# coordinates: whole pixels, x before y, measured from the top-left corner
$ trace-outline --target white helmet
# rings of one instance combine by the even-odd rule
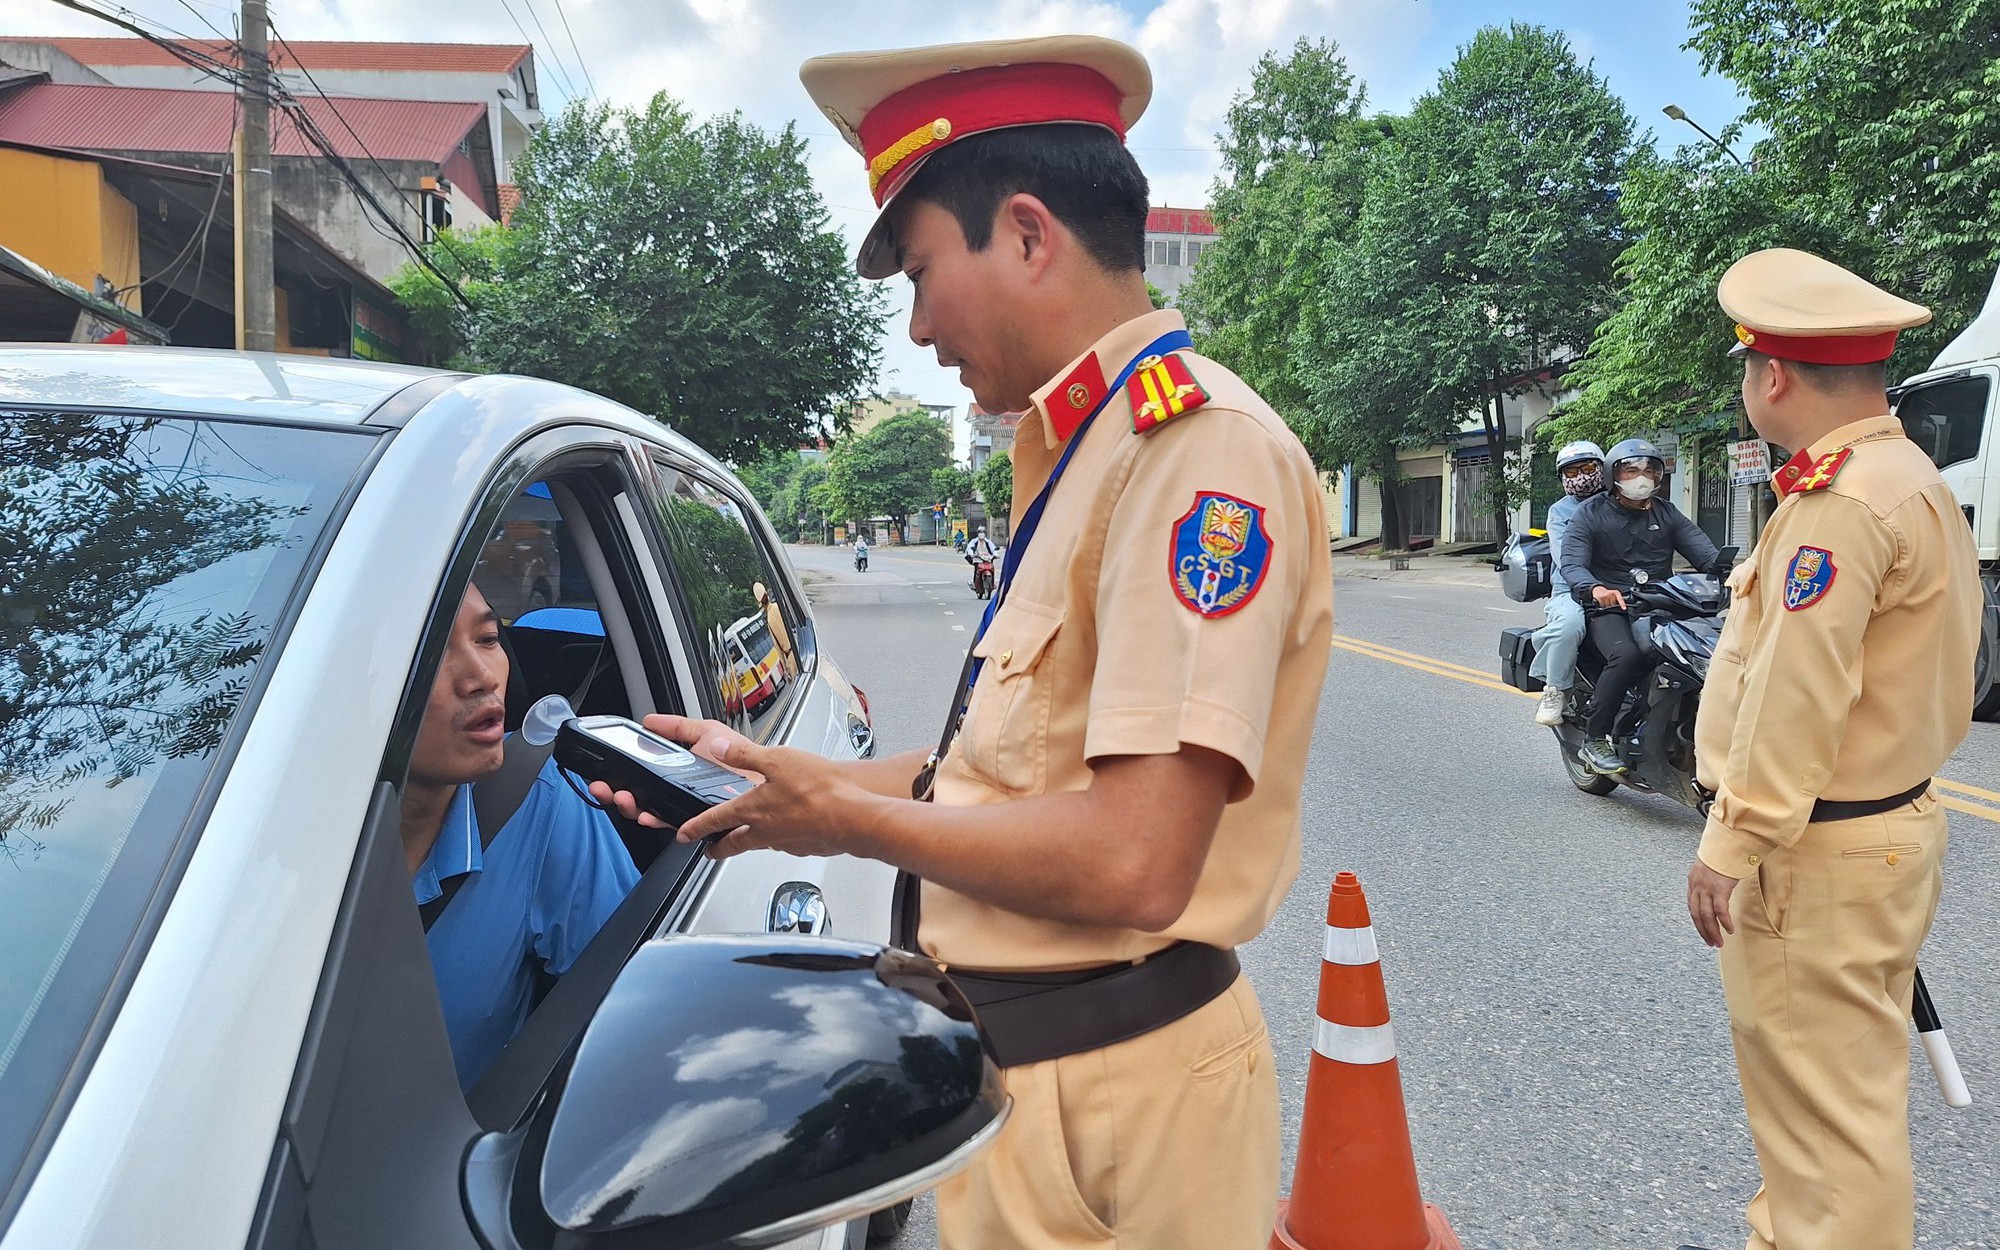
[[[1578,440],[1567,444],[1561,448],[1557,455],[1556,466],[1558,472],[1574,464],[1586,461],[1596,461],[1601,463],[1605,458],[1605,454],[1597,444],[1588,440]]]

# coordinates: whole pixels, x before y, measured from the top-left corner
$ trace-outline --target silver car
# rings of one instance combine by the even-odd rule
[[[464,588],[485,579],[514,654],[509,723],[540,695],[563,694],[585,715],[675,711],[727,719],[752,737],[846,758],[871,751],[867,705],[820,650],[807,601],[760,511],[724,465],[652,420],[596,396],[546,382],[297,357],[155,349],[0,346],[0,1250],[149,1247],[352,1248],[793,1244],[831,1249],[895,1230],[897,1204],[951,1172],[997,1132],[1007,1107],[964,1000],[927,961],[886,948],[892,876],[879,862],[752,853],[720,863],[635,827],[622,827],[640,882],[485,1075],[460,1092],[399,832],[398,803],[427,696]]]

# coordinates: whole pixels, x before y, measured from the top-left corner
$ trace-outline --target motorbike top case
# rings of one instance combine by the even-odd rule
[[[1528,627],[1515,627],[1501,631],[1499,654],[1501,662],[1501,675],[1506,684],[1521,691],[1536,693],[1544,689],[1545,682],[1530,675],[1530,669],[1535,653],[1533,634],[1537,631]]]
[[[1497,566],[1503,592],[1511,599],[1520,602],[1532,602],[1546,597],[1551,593],[1553,560],[1549,540],[1545,533],[1512,534],[1502,548]]]

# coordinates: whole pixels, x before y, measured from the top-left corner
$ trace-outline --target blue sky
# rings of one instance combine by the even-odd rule
[[[1264,51],[1289,49],[1298,37],[1335,39],[1377,108],[1400,111],[1427,89],[1479,27],[1521,20],[1562,30],[1625,102],[1640,129],[1668,147],[1701,140],[1692,130],[1661,115],[1662,105],[1675,102],[1710,130],[1720,132],[1743,108],[1730,83],[1702,76],[1696,55],[1680,50],[1688,36],[1685,0],[562,0],[577,41],[549,47],[534,38],[546,109],[561,107],[563,77],[583,82],[579,58],[604,99],[632,106],[665,89],[700,115],[736,109],[767,128],[793,122],[811,138],[810,164],[836,227],[857,242],[873,218],[859,157],[833,136],[797,82],[796,68],[808,56],[829,52],[1065,32],[1093,33],[1124,39],[1142,50],[1154,67],[1156,96],[1130,140],[1154,184],[1156,203],[1204,204],[1218,164],[1213,144],[1231,98],[1248,88],[1252,68]],[[406,0],[272,0],[272,15],[290,38],[520,42],[523,29],[509,20],[524,6],[553,31],[558,20],[553,0],[456,0],[449,4],[414,4]],[[899,278],[889,280],[892,304],[880,388],[911,392],[927,402],[963,404],[969,396],[907,337],[907,289]],[[116,34],[115,30],[46,0],[0,0],[0,33]],[[196,32],[198,14],[227,28],[235,5],[219,0],[121,0],[151,22]]]

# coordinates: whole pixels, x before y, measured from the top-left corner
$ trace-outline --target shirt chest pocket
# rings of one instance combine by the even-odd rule
[[[1046,778],[1046,757],[1052,695],[1048,658],[1063,623],[1062,610],[1011,596],[973,651],[983,662],[958,742],[970,767],[991,781],[1016,792],[1039,793]]]
[[[1717,659],[1742,665],[1754,642],[1761,622],[1760,586],[1754,558],[1738,566],[1727,579],[1730,598],[1727,621],[1717,649]]]

